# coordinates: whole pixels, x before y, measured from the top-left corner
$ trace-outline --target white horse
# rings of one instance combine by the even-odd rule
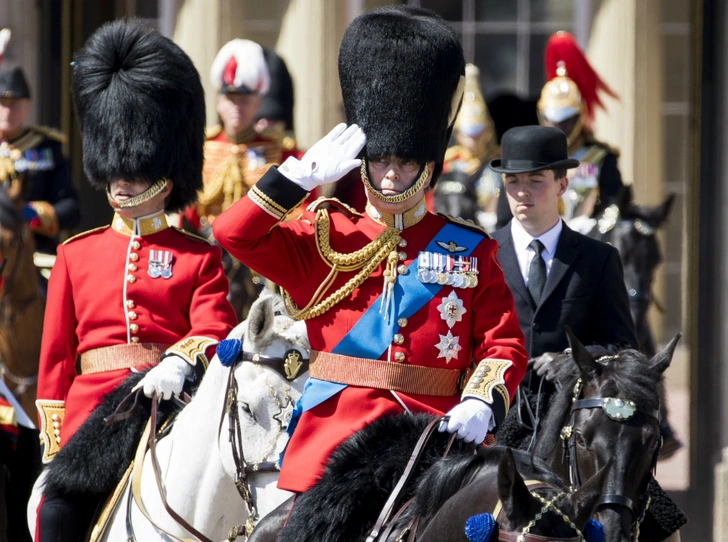
[[[310,349],[304,322],[297,322],[286,316],[280,297],[264,292],[251,308],[249,318],[233,330],[229,337],[242,340],[245,357],[253,358],[257,353],[259,362],[243,361],[234,366],[234,378],[237,385],[237,411],[240,422],[244,458],[250,472],[248,478],[259,519],[285,501],[291,494],[276,487],[278,471],[263,469],[276,463],[287,441],[286,428],[294,405],[300,396],[308,374],[298,374],[293,382],[264,362],[278,359],[282,368],[287,355],[293,353],[292,362],[308,358]],[[229,436],[230,419],[223,412],[226,402],[226,391],[231,369],[222,365],[215,355],[191,403],[182,410],[168,435],[156,443],[156,451],[162,483],[168,503],[175,512],[206,537],[214,541],[227,540],[231,527],[245,524],[249,514],[246,505],[235,485],[236,466]],[[129,495],[130,487],[128,483],[99,540],[113,542],[128,541],[127,508],[131,507],[131,524],[136,540],[153,541],[197,540],[171,517],[164,508],[154,476],[149,452],[146,453],[141,482],[141,499],[150,516],[169,536],[156,528],[145,518]],[[31,532],[34,532],[36,509],[32,498],[28,510]]]

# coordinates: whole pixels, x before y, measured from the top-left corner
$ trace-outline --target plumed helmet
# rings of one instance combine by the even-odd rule
[[[197,191],[202,189],[203,148],[205,136],[205,113],[204,94],[199,75],[189,57],[174,43],[143,22],[132,19],[112,21],[99,28],[74,57],[72,76],[72,95],[83,141],[84,169],[92,184],[104,188],[112,179],[143,180],[152,183],[164,178],[172,180],[174,185],[166,207],[169,212],[179,211],[196,200]]]
[[[461,100],[464,82],[465,64],[461,45],[456,34],[441,17],[429,10],[407,6],[386,6],[366,13],[356,18],[345,31],[339,53],[339,74],[347,123],[357,123],[367,136],[366,157],[392,155],[421,162],[432,161],[436,163],[433,179],[437,179],[441,171],[445,153]]]
[[[234,93],[265,95],[269,91],[270,81],[270,75],[261,46],[253,41],[242,39],[234,39],[223,46],[213,62],[210,74],[212,84],[223,94]]]
[[[285,130],[293,130],[294,89],[291,76],[283,59],[272,50],[264,48],[264,54],[270,75],[270,87],[268,93],[262,98],[260,107],[255,115],[256,121],[263,118],[285,122]]]
[[[538,106],[540,115],[554,122],[560,122],[572,116],[578,115],[587,129],[591,129],[596,108],[604,107],[599,93],[603,92],[615,98],[616,94],[599,76],[593,68],[571,34],[567,32],[561,31],[551,36],[547,43],[544,57],[546,74],[548,81],[542,91]]]
[[[480,88],[480,72],[477,66],[471,64],[467,64],[465,70],[465,81],[462,105],[456,120],[454,130],[470,137],[477,137],[483,134],[483,138],[494,139],[495,131],[494,126]]]

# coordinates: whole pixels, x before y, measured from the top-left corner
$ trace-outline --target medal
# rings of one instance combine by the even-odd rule
[[[150,250],[150,254],[148,266],[148,274],[150,277],[155,279],[161,277],[165,279],[172,278],[173,254],[171,251],[155,250]]]

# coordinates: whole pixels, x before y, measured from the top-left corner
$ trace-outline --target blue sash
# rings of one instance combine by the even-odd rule
[[[332,353],[377,360],[388,349],[394,335],[398,332],[400,327],[397,321],[401,317],[409,318],[432,300],[442,288],[442,285],[422,283],[417,277],[418,257],[409,265],[407,274],[399,274],[394,287],[393,298],[392,316],[386,320],[380,312],[381,294],[370,306],[351,329],[332,350]],[[348,385],[309,378],[295,407],[287,429],[288,435],[292,435],[302,413],[311,409],[339,393]],[[483,239],[483,234],[448,223],[435,235],[425,249],[426,252],[450,254],[438,245],[437,241],[447,242],[454,240],[466,247],[458,256],[468,256]]]

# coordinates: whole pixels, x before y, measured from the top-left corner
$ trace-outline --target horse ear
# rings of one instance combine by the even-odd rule
[[[527,487],[523,479],[517,470],[514,456],[511,448],[505,448],[504,452],[499,464],[497,477],[499,497],[501,501],[506,520],[503,524],[504,530],[508,530],[528,520],[526,516],[529,510],[531,497]]]
[[[600,368],[589,351],[585,347],[574,334],[569,326],[563,326],[572,352],[572,356],[582,375],[591,377],[599,372]]]
[[[270,295],[261,295],[252,305],[247,319],[248,325],[247,331],[249,340],[255,345],[260,344],[268,335],[274,324],[274,304],[275,298]]]
[[[664,348],[657,353],[649,362],[650,369],[661,375],[670,365],[676,347],[683,333],[677,333]]]
[[[585,525],[597,507],[599,498],[602,494],[612,465],[612,459],[610,459],[607,464],[588,480],[576,491],[570,495],[571,502],[573,507],[574,513],[572,517],[574,524],[581,528]]]
[[[647,219],[651,226],[658,229],[667,219],[672,209],[672,205],[675,201],[675,194],[671,192],[660,205],[651,210]]]

